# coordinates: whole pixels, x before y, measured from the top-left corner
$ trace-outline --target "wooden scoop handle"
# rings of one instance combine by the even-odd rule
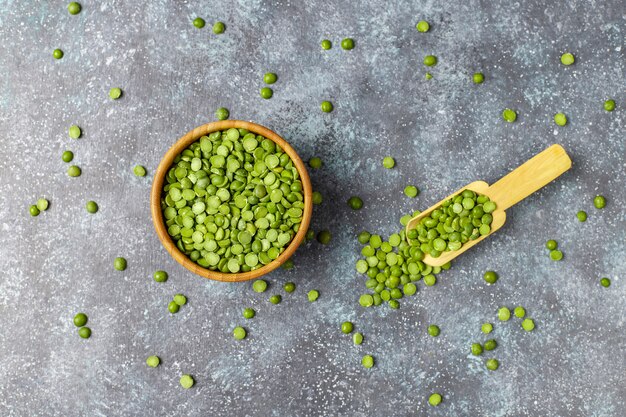
[[[498,204],[498,209],[506,210],[539,189],[543,187],[558,177],[570,168],[572,163],[564,148],[560,145],[554,144],[532,158],[490,186],[487,195]]]

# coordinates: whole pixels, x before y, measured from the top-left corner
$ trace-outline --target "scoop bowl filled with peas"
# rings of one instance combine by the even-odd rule
[[[290,258],[305,237],[312,213],[312,187],[306,167],[294,149],[276,133],[258,124],[237,120],[224,120],[199,126],[183,136],[166,152],[155,173],[151,191],[151,210],[154,227],[162,244],[175,260],[192,272],[209,279],[231,282],[244,281],[257,278],[274,270]]]
[[[555,144],[538,154],[496,182],[491,185],[483,181],[472,182],[410,220],[406,226],[406,235],[408,243],[413,246],[421,261],[430,266],[443,266],[496,231],[504,225],[506,218],[504,211],[557,178],[571,167],[571,160],[562,146]]]

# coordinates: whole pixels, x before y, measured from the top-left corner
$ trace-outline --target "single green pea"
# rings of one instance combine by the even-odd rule
[[[501,307],[498,311],[498,317],[500,321],[508,321],[510,318],[511,314],[510,310],[506,307]]]
[[[140,165],[136,165],[133,169],[133,171],[134,175],[138,177],[142,177],[146,176],[147,173],[145,167],[144,167]]]
[[[581,222],[585,222],[587,219],[587,214],[586,212],[581,210],[582,211],[577,212],[577,219]]]
[[[36,205],[31,205],[29,208],[29,212],[31,216],[35,217],[39,215],[40,214],[40,210],[38,209]]]
[[[315,237],[315,231],[311,229],[308,229],[305,236],[306,241],[309,241],[314,239]]]
[[[173,314],[177,313],[180,309],[180,307],[175,301],[171,301],[168,305],[168,311]]]
[[[479,72],[475,73],[474,73],[472,78],[474,83],[477,84],[482,84],[484,81],[484,74]]]
[[[369,307],[373,305],[374,304],[374,300],[371,294],[362,294],[359,299],[359,304],[363,307]]]
[[[79,126],[75,125],[71,125],[68,131],[69,135],[69,137],[73,139],[77,139],[81,137],[82,133],[82,132]]]
[[[41,211],[45,211],[47,210],[49,206],[49,202],[48,200],[44,198],[41,198],[37,200],[36,207]]]
[[[361,231],[363,232],[360,232],[357,239],[358,239],[359,243],[363,244],[364,245],[368,243],[371,237],[371,235],[370,233],[366,231]]]
[[[283,285],[283,289],[288,293],[292,293],[295,291],[296,287],[295,283],[291,282],[287,282]]]
[[[307,295],[309,301],[312,302],[316,301],[319,297],[319,291],[317,290],[310,290]]]
[[[312,193],[312,202],[314,205],[318,205],[322,203],[323,199],[321,192],[315,191]]]
[[[326,245],[330,243],[332,237],[330,232],[327,230],[321,230],[317,235],[317,239],[319,243]]]
[[[562,113],[558,113],[554,115],[554,119],[555,123],[559,126],[565,126],[567,123],[567,117]]]
[[[225,32],[225,25],[223,22],[219,21],[215,23],[214,24],[212,30],[214,34],[221,34]]]
[[[78,329],[78,333],[81,338],[86,339],[90,338],[91,334],[91,329],[88,327],[82,327]]]
[[[146,363],[148,367],[154,368],[158,367],[160,363],[160,359],[158,356],[152,355],[154,356],[150,356],[146,359]]]
[[[82,327],[86,325],[88,321],[88,319],[87,315],[81,312],[79,312],[74,316],[73,321],[73,322],[76,327]]]
[[[270,303],[274,304],[275,305],[279,304],[282,300],[282,297],[279,295],[272,295],[269,299]]]
[[[497,281],[499,277],[497,273],[494,271],[486,271],[483,276],[484,280],[489,284],[493,284]]]
[[[606,205],[606,201],[605,197],[601,195],[596,195],[598,196],[594,197],[593,203],[596,208],[599,209],[603,209]]]
[[[177,305],[182,306],[186,304],[187,302],[187,297],[182,294],[176,294],[173,298],[173,300]]]
[[[195,382],[192,376],[186,374],[181,376],[179,382],[181,386],[185,389],[190,389],[195,383]]]
[[[437,393],[434,393],[430,395],[428,401],[431,406],[437,406],[441,403],[443,398],[442,398],[441,394]]]
[[[404,187],[404,193],[407,197],[412,198],[416,198],[419,193],[419,189],[416,187],[412,185],[411,185]]]
[[[247,333],[245,329],[243,327],[239,326],[238,326],[234,328],[233,333],[234,338],[238,340],[242,340],[245,338],[246,338]]]
[[[575,58],[573,54],[569,53],[563,53],[561,57],[561,63],[566,66],[568,66],[574,64],[575,60]]]
[[[560,261],[563,257],[563,253],[559,250],[552,250],[550,253],[550,258],[555,261]]]
[[[512,123],[516,120],[517,116],[517,114],[514,110],[507,108],[508,109],[504,109],[502,113],[502,116],[504,120],[510,123]]]
[[[535,327],[535,324],[533,320],[529,318],[527,318],[523,320],[521,325],[524,330],[528,332],[532,331]]]
[[[205,20],[200,17],[196,17],[192,22],[195,27],[199,29],[203,28],[205,25]]]
[[[323,101],[320,106],[322,111],[326,113],[332,112],[334,108],[333,104],[331,102],[327,101]]]
[[[82,8],[80,4],[77,2],[70,2],[67,7],[68,12],[72,15],[76,15],[80,12]]]
[[[364,338],[361,332],[355,332],[353,336],[353,343],[356,345],[361,345],[363,341]]]
[[[294,268],[294,261],[290,258],[289,257],[281,266],[281,268],[286,270],[290,270]]]
[[[424,65],[429,66],[435,66],[437,63],[437,57],[436,57],[432,55],[429,55],[425,56],[423,61]]]
[[[517,306],[514,310],[514,315],[518,318],[524,318],[526,314],[526,313],[525,309],[521,306]]]
[[[63,162],[64,162],[68,163],[72,161],[74,157],[74,155],[72,151],[67,150],[63,152],[62,157]]]
[[[255,280],[252,285],[252,288],[254,292],[261,293],[266,291],[268,285],[266,281],[259,279],[260,280]]]
[[[114,261],[114,268],[119,271],[124,271],[127,267],[127,262],[125,258],[121,257],[116,257]]]
[[[612,112],[615,108],[615,102],[613,99],[609,99],[604,102],[604,107],[605,111]]]
[[[395,166],[395,161],[393,157],[389,156],[388,156],[384,158],[382,163],[384,168],[391,169]]]
[[[486,364],[487,369],[494,371],[498,369],[499,367],[499,361],[496,359],[488,359],[485,364]]]
[[[228,109],[224,107],[219,107],[215,112],[215,117],[219,120],[227,120],[229,117],[229,111]]]
[[[321,45],[322,49],[326,50],[330,50],[332,48],[332,44],[330,40],[326,39],[325,39],[321,41]]]
[[[497,342],[493,339],[489,339],[491,340],[487,340],[484,344],[484,349],[488,351],[491,351],[497,348]]]
[[[88,201],[86,204],[86,209],[89,213],[93,214],[97,212],[99,208],[96,202],[94,201]]]
[[[356,270],[361,274],[365,274],[369,269],[369,265],[366,260],[362,259],[359,259],[356,263]],[[369,294],[363,294],[360,299],[367,300],[367,295]],[[375,282],[369,286],[376,286]],[[373,262],[377,262],[376,258]],[[369,305],[367,305],[363,307],[369,307]],[[360,304],[363,305],[363,303]]]
[[[342,49],[347,50],[351,50],[354,48],[355,44],[354,40],[351,38],[345,38],[341,41],[341,45]]]
[[[120,98],[122,95],[122,91],[120,88],[116,87],[112,88],[111,88],[109,92],[109,96],[112,100],[116,100]]]
[[[557,249],[558,245],[557,241],[553,240],[548,240],[545,245],[546,249],[550,250],[554,250]]]
[[[369,355],[364,355],[362,358],[362,366],[368,369],[373,367],[375,362],[373,356]]]
[[[440,328],[436,325],[429,325],[428,328],[428,334],[433,337],[437,337],[440,333]]]
[[[410,222],[413,217],[409,214],[405,214],[404,216],[400,217],[400,223],[404,228]]]
[[[389,307],[393,309],[398,309],[400,306],[400,304],[398,300],[396,299],[390,299],[388,302]]]
[[[428,71],[425,75],[425,79],[428,80],[429,80],[433,78],[432,74],[429,72]]]
[[[277,80],[277,75],[274,73],[269,72],[265,74],[263,79],[265,84],[274,84]]]
[[[159,283],[166,282],[168,279],[168,273],[162,270],[158,270],[154,272],[153,277],[154,281]]]
[[[430,274],[423,277],[424,281],[424,284],[428,286],[433,286],[436,284],[437,280],[436,281],[436,276],[432,274]]]
[[[363,207],[363,202],[361,198],[357,196],[353,196],[348,199],[347,203],[349,207],[353,210],[359,210]]]
[[[403,291],[404,295],[409,296],[414,295],[417,291],[417,286],[414,284],[409,282],[409,283],[404,284],[403,289]]]
[[[263,87],[262,89],[261,87],[260,93],[261,97],[265,99],[270,99],[273,95],[273,91],[271,88],[267,87]]]
[[[369,242],[372,247],[372,248],[377,249],[381,247],[382,243],[382,239],[380,235],[374,234],[376,235],[371,235],[370,240]]]
[[[321,159],[318,157],[313,157],[309,159],[309,166],[314,169],[318,169],[321,168],[322,164],[323,164]]]
[[[602,286],[606,288],[610,287],[611,283],[611,281],[610,279],[605,277],[600,280],[601,287]]]
[[[483,205],[483,209],[485,213],[492,213],[497,207],[496,203],[495,203],[492,201],[486,201]]]
[[[57,49],[53,50],[53,57],[58,60],[63,58],[64,54],[62,50],[60,49]]]
[[[250,319],[254,318],[256,313],[254,309],[252,308],[245,308],[243,311],[243,317],[246,319]]]
[[[488,334],[492,332],[493,330],[493,325],[490,323],[485,323],[481,325],[481,330],[484,334]]]
[[[426,21],[422,20],[417,23],[416,28],[419,32],[425,33],[429,31],[430,27],[429,23]]]
[[[350,321],[346,321],[341,324],[341,330],[344,334],[348,334],[352,332],[353,330],[353,323],[349,322]]]
[[[483,351],[483,347],[478,343],[473,343],[471,346],[471,352],[474,356],[478,356],[482,355]]]
[[[68,168],[67,173],[70,177],[76,177],[80,176],[82,172],[80,168],[77,166],[73,165]]]

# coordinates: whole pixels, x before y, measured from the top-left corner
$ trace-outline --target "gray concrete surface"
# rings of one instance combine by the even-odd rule
[[[625,240],[625,10],[623,1],[516,2],[450,1],[335,2],[311,1],[83,1],[83,13],[70,17],[64,1],[0,2],[0,319],[0,415],[5,416],[519,416],[618,417],[626,415]],[[290,141],[303,157],[321,156],[325,166],[312,174],[313,186],[324,194],[324,203],[314,209],[313,229],[330,228],[334,240],[326,247],[311,242],[296,252],[294,270],[273,272],[268,294],[253,294],[249,283],[229,284],[207,281],[184,270],[162,248],[152,228],[148,202],[151,178],[134,178],[131,167],[140,162],[152,173],[167,148],[187,130],[211,120],[218,106],[229,107],[232,118],[249,119],[271,127]],[[385,307],[364,310],[356,303],[365,282],[353,269],[360,249],[354,234],[363,229],[387,235],[398,230],[401,214],[425,207],[471,180],[494,181],[551,143],[563,143],[575,163],[571,172],[508,211],[508,222],[498,234],[457,261],[434,288],[423,287],[396,312]],[[498,372],[487,372],[482,359],[468,355],[470,342],[484,341],[479,324],[494,320],[497,307],[522,305],[538,323],[534,333],[523,333],[517,320],[496,327]],[[240,311],[249,305],[257,309],[257,318],[245,323],[250,335],[243,343],[232,340],[231,328],[244,323]],[[70,179],[60,158],[63,149],[72,149],[84,175]],[[89,314],[90,340],[79,339],[71,319],[78,310]],[[266,70],[278,73],[274,97],[267,102],[258,96]],[[343,320],[352,320],[366,341],[358,348],[338,329]],[[289,279],[299,287],[277,307],[266,301]],[[560,262],[551,262],[543,244],[549,238],[557,239],[566,257]],[[190,301],[176,316],[167,313],[167,302],[179,291]],[[425,80],[422,57],[431,53],[440,57],[431,81]],[[50,210],[33,219],[27,210],[40,196],[50,199]],[[344,202],[354,193],[364,197],[365,209],[353,213]],[[519,110],[518,122],[507,125],[499,115],[505,106]],[[181,373],[192,373],[198,384],[186,391],[177,384]],[[423,192],[413,201],[401,194],[405,184],[416,184]],[[487,286],[481,276],[489,268],[501,273],[497,285]],[[74,122],[84,128],[81,140],[69,140],[66,129]],[[167,284],[153,283],[150,275],[159,268],[171,273]],[[564,68],[558,59],[565,50],[576,54],[576,65]],[[362,354],[374,354],[377,366],[367,371],[359,365]],[[119,273],[111,266],[116,255],[128,258],[128,270]],[[607,208],[595,211],[591,200],[598,192],[607,196]],[[427,406],[429,393],[442,392],[445,401],[437,408]],[[227,23],[226,33],[215,37],[209,28],[216,19]],[[143,361],[154,353],[163,359],[162,367],[150,370]],[[421,34],[413,28],[420,17],[431,22],[431,33]],[[568,115],[569,125],[558,128],[551,119],[558,110]],[[356,39],[356,48],[348,53],[338,46],[345,35]],[[387,154],[396,157],[397,169],[383,170],[380,159]],[[424,331],[429,323],[439,323],[443,333],[435,340]],[[333,114],[320,113],[318,104],[328,98],[336,104]],[[115,103],[107,98],[112,86],[122,87],[125,96]],[[484,85],[472,85],[470,75],[479,69],[487,75]],[[100,212],[90,216],[83,207],[90,198],[99,202]],[[617,111],[608,114],[601,107],[607,96],[616,99]],[[318,303],[306,302],[306,292],[315,287],[322,293]],[[190,23],[198,15],[207,19],[207,28],[198,31]],[[574,214],[587,209],[590,220],[579,224]],[[330,38],[335,48],[322,52],[318,42]],[[60,62],[50,56],[56,46],[66,51]],[[610,289],[598,285],[602,275],[613,279]]]

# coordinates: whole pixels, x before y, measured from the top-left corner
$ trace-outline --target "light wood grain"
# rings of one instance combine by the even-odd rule
[[[305,165],[294,149],[279,135],[263,126],[250,122],[235,120],[227,120],[205,124],[194,129],[183,136],[166,152],[155,173],[151,190],[151,199],[150,204],[153,223],[157,234],[162,244],[175,260],[192,272],[203,277],[219,281],[236,282],[254,279],[270,272],[277,268],[290,258],[303,240],[310,223],[312,211],[312,188],[309,176]],[[166,175],[173,163],[174,158],[190,145],[202,136],[229,128],[243,128],[273,141],[285,151],[291,159],[299,174],[303,187],[304,202],[303,217],[298,231],[289,245],[278,258],[256,270],[239,273],[224,273],[204,268],[194,262],[179,250],[169,235],[164,221],[161,206],[161,197]]]
[[[432,266],[440,266],[452,260],[500,229],[504,224],[506,220],[505,210],[512,206],[557,178],[571,167],[571,160],[562,146],[555,144],[535,156],[495,183],[490,186],[484,181],[473,182],[458,190],[413,218],[407,224],[406,231],[415,228],[420,221],[447,200],[468,189],[487,196],[496,203],[497,209],[492,213],[493,217],[490,233],[465,243],[459,250],[444,252],[439,257],[435,258],[427,254],[422,262]]]

